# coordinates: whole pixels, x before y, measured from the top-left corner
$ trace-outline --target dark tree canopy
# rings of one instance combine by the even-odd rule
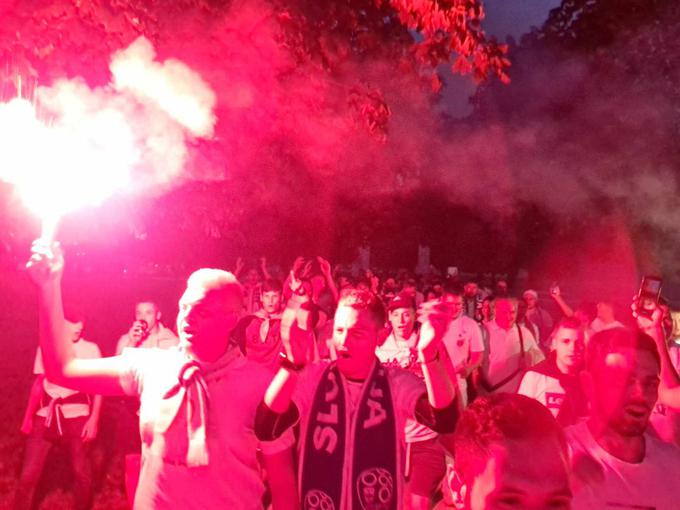
[[[680,12],[674,2],[627,0],[565,0],[560,7],[552,11],[544,26],[523,37],[522,42],[510,49],[512,83],[507,88],[491,84],[481,87],[475,99],[476,108],[475,119],[481,125],[502,121],[515,134],[511,143],[516,177],[524,198],[539,205],[562,225],[607,230],[599,219],[616,217],[626,224],[635,241],[642,264],[649,270],[675,270],[673,253],[677,248],[679,214],[676,205],[680,164],[680,153],[677,142],[680,129],[677,112],[680,108]]]
[[[185,187],[186,199],[172,193],[173,200],[153,198],[171,190],[151,190],[152,200],[144,200],[134,213],[125,214],[137,231],[150,221],[200,227],[211,235],[223,235],[237,225],[269,210],[283,225],[302,221],[327,227],[339,196],[358,194],[369,200],[390,191],[395,179],[417,186],[430,157],[425,132],[438,130],[432,104],[441,85],[437,72],[445,62],[457,72],[470,74],[475,80],[498,78],[504,82],[509,64],[504,47],[485,37],[482,28],[484,13],[481,0],[333,0],[321,2],[306,0],[184,0],[169,2],[141,0],[6,0],[0,6],[0,58],[3,64],[3,98],[12,97],[13,77],[20,73],[27,84],[49,85],[58,79],[82,77],[92,86],[104,86],[111,80],[108,66],[111,54],[143,35],[153,43],[160,59],[178,58],[200,73],[217,93],[216,113],[218,120],[214,141],[195,143],[185,179],[198,182]]]

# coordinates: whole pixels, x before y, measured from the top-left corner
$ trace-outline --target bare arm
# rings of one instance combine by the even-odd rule
[[[272,498],[272,506],[274,510],[298,510],[299,504],[294,457],[294,448],[289,448],[281,452],[274,454],[264,454],[263,459]]]
[[[422,370],[427,391],[428,401],[433,408],[438,409],[442,409],[448,406],[453,402],[456,393],[455,388],[448,375],[444,365],[437,355],[436,359],[428,360],[425,355],[419,354],[419,358],[421,362]]]
[[[665,341],[657,339],[663,339],[663,333],[659,330],[658,336],[652,335],[650,331],[645,331],[655,339],[661,359],[661,382],[659,388],[659,401],[675,410],[680,410],[680,378],[671,361]]]
[[[98,431],[98,422],[99,420],[102,402],[102,395],[95,395],[93,399],[92,408],[91,412],[83,427],[81,434],[81,439],[85,442],[93,440],[97,437]]]
[[[554,287],[550,292],[550,294],[553,299],[566,317],[571,317],[574,315],[574,311],[565,301],[562,297],[559,287]]]
[[[333,277],[331,268],[330,263],[323,258],[319,256],[317,258],[327,286],[333,297],[335,303],[337,303],[339,297],[339,293],[334,280]]]
[[[304,364],[310,361],[309,357],[309,337],[314,334],[307,330],[309,319],[309,313],[302,308],[309,300],[304,296],[293,296],[289,301],[287,306],[282,315],[281,324],[281,336],[287,358],[294,363]],[[293,394],[298,380],[298,372],[281,367],[274,377],[267,390],[264,397],[264,402],[271,411],[281,414],[287,411],[291,403]]]
[[[85,393],[121,395],[123,391],[119,382],[123,365],[119,357],[84,359],[76,358],[72,343],[68,337],[63,311],[61,291],[61,277],[63,269],[63,258],[58,246],[47,247],[38,243],[34,243],[32,256],[27,266],[34,282],[38,285],[40,332],[40,343],[45,374],[53,382]]]
[[[240,275],[245,265],[244,261],[243,261],[242,257],[238,257],[236,261],[236,264],[233,275],[238,279],[240,278]]]
[[[31,432],[32,426],[32,421],[33,417],[39,408],[43,390],[44,375],[40,374],[35,377],[32,384],[28,400],[21,427],[21,432],[27,434]]]
[[[656,344],[660,357],[661,363],[659,393],[659,402],[675,410],[680,410],[680,378],[671,361],[662,325],[662,310],[657,306],[650,316],[638,313],[639,302],[635,297],[632,306],[633,315],[636,319],[640,330],[652,337]]]
[[[292,401],[292,396],[295,390],[298,377],[297,372],[291,371],[281,368],[276,374],[266,391],[264,398],[264,402],[270,410],[278,414],[282,414],[287,411]]]
[[[662,326],[659,323],[652,326],[643,328],[643,331],[653,338],[656,344],[660,357],[661,363],[659,393],[659,402],[675,410],[680,410],[680,377],[677,372],[671,361]]]
[[[263,276],[264,280],[270,280],[271,276],[267,268],[267,263],[266,256],[265,258],[264,256],[260,258],[260,266]]]
[[[436,409],[442,409],[449,406],[455,400],[457,384],[452,381],[440,356],[441,342],[452,317],[444,303],[428,303],[421,306],[419,317],[422,324],[418,345],[418,358],[421,365],[430,405]]]
[[[478,351],[480,352],[471,351],[470,358],[465,367],[466,371],[465,377],[469,376],[475,369],[479,368],[482,364],[483,359],[484,355],[484,351]]]

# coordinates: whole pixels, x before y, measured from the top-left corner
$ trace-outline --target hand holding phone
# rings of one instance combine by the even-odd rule
[[[650,316],[656,308],[658,304],[661,292],[662,284],[661,278],[654,276],[643,276],[638,294],[639,305],[638,310],[639,314]]]

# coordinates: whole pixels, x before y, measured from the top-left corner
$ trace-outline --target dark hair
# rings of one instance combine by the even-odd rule
[[[267,292],[282,292],[283,288],[281,281],[273,278],[268,278],[263,281],[261,289],[262,293]]]
[[[586,314],[588,318],[593,319],[597,316],[597,308],[595,303],[588,301],[583,301],[578,305],[576,309],[580,310]]]
[[[447,281],[444,287],[444,294],[455,296],[464,296],[464,289],[459,282],[455,281]]]
[[[408,286],[412,287],[417,288],[417,283],[415,279],[411,278],[407,278],[403,283],[403,286]]]
[[[64,318],[69,322],[74,323],[85,322],[85,316],[82,308],[79,303],[71,302],[65,302],[63,305]]]
[[[626,328],[612,328],[612,329],[601,331],[592,336],[589,340],[586,349],[586,369],[590,372],[603,364],[608,354],[615,352],[619,352],[623,349],[633,349],[639,351],[651,353],[660,368],[661,363],[660,356],[655,342],[649,335],[638,330],[633,330]]]
[[[491,445],[507,440],[527,439],[531,442],[541,439],[554,439],[565,459],[568,457],[568,448],[564,432],[547,408],[536,400],[519,394],[499,393],[477,398],[462,414],[455,431],[454,442],[456,469],[462,476],[464,481],[468,481],[475,477],[474,467],[477,461],[488,458]]]
[[[379,328],[384,326],[386,319],[386,314],[384,305],[381,299],[373,293],[366,290],[348,289],[341,291],[338,303],[338,307],[343,306],[348,306],[357,310],[364,310],[368,311],[371,318]]]

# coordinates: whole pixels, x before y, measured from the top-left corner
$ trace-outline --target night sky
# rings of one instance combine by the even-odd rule
[[[507,34],[517,38],[534,26],[539,26],[545,21],[550,10],[560,5],[561,0],[484,0],[487,16],[485,23],[485,28],[488,33],[495,36],[500,40],[504,40]]]
[[[494,36],[500,41],[504,41],[508,35],[518,39],[524,33],[530,30],[532,26],[539,27],[544,23],[551,9],[560,5],[561,0],[483,0],[487,15],[483,25],[487,34]],[[451,74],[447,69],[443,68],[442,73],[447,84],[442,93],[444,99],[441,104],[444,112],[455,117],[463,117],[470,113],[471,109],[468,101],[476,87],[471,78]]]

